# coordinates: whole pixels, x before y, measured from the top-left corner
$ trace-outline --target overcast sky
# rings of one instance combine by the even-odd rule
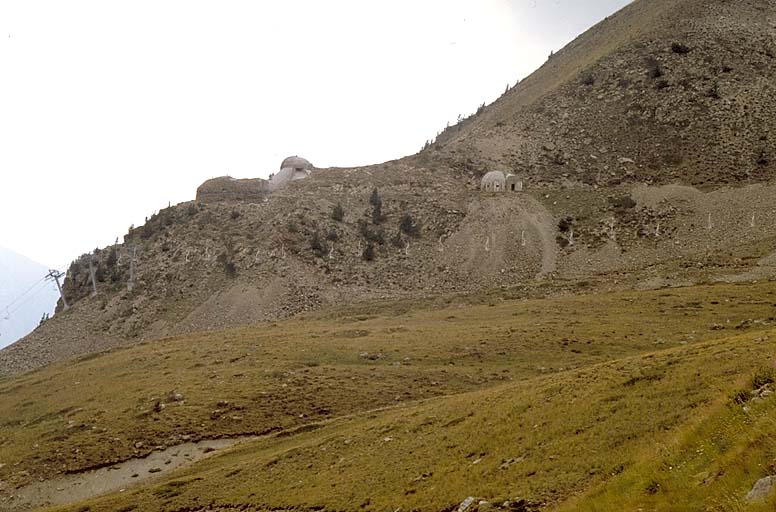
[[[69,1],[1,0],[0,5],[0,244],[50,266],[62,267],[83,252],[109,244],[158,208],[193,199],[197,185],[214,176],[265,177],[276,170],[284,157],[297,153],[320,167],[376,163],[414,153],[450,121],[496,99],[508,85],[528,75],[575,36],[629,2],[625,0],[401,0],[377,2],[353,0],[197,1]]]

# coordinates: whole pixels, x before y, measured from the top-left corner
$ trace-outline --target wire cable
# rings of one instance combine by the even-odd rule
[[[0,314],[3,314],[1,319],[6,320],[5,316],[9,316],[19,310],[23,305],[28,303],[31,299],[33,297],[37,294],[46,287],[39,288],[29,297],[12,309],[12,306],[22,299],[42,283],[45,285],[46,280],[49,278],[49,274],[46,274],[28,288],[7,304],[0,310]]]
[[[8,310],[12,305],[18,301],[28,293],[40,283],[46,279],[47,275],[45,275],[37,281],[26,290],[9,303],[5,305],[5,307],[1,310]]]
[[[22,302],[16,305],[17,306],[10,311],[6,310],[9,316],[14,314],[27,304],[38,295],[41,291],[45,290],[48,283],[43,282],[44,286],[39,288]]]

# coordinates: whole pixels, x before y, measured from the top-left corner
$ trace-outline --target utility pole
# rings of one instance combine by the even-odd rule
[[[130,292],[133,290],[134,286],[136,267],[136,251],[137,247],[133,245],[130,260],[130,274],[128,283],[127,287]]]
[[[93,289],[92,296],[96,296],[97,295],[97,291],[96,278],[95,276],[96,272],[93,263],[93,259],[94,258],[90,257],[88,262],[89,266],[90,277],[91,279]]]
[[[70,309],[62,289],[59,279],[65,276],[65,274],[56,270],[51,269],[46,278],[48,280],[54,280],[57,286],[62,300],[64,305],[64,310]]]

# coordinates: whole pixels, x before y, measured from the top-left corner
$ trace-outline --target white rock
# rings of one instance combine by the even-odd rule
[[[774,484],[776,484],[776,476],[768,476],[757,481],[751,491],[746,496],[746,501],[750,502],[763,501],[768,498],[773,491]]]
[[[464,512],[470,508],[474,503],[476,500],[476,498],[470,496],[465,499],[459,506],[457,510],[457,512]]]

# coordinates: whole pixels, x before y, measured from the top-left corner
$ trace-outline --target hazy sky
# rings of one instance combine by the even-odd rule
[[[507,85],[527,76],[567,42],[596,22],[630,2],[626,0],[402,0],[371,2],[353,0],[199,1],[67,1],[3,0],[0,4],[0,244],[48,265],[62,267],[81,253],[111,243],[158,208],[194,198],[196,187],[207,178],[228,174],[234,177],[265,177],[276,170],[284,157],[297,153],[320,167],[364,165],[412,154],[449,122],[498,97]]]

